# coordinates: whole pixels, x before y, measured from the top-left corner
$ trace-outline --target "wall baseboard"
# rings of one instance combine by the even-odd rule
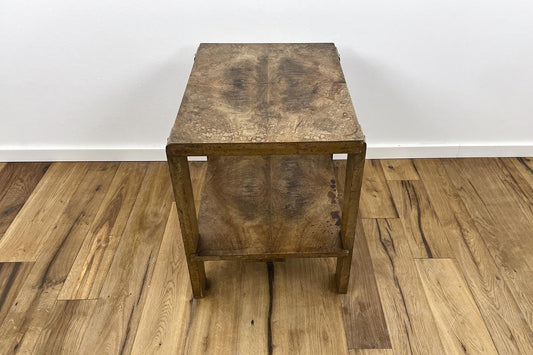
[[[0,162],[58,161],[162,161],[166,159],[164,148],[83,148],[42,149],[38,148],[0,148]],[[516,145],[497,144],[491,145],[377,145],[368,144],[367,159],[434,158],[481,157],[533,157],[533,143],[530,144]],[[346,159],[346,154],[334,154],[334,159]],[[190,161],[203,161],[206,157],[189,157]]]

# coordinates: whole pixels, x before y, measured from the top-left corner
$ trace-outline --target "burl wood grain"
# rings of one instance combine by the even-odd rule
[[[270,154],[279,153],[290,154],[303,153],[360,152],[364,138],[350,98],[335,45],[331,43],[310,44],[201,44],[197,52],[192,72],[173,128],[168,141],[171,150],[179,154],[214,154],[218,152],[235,155],[245,155],[250,148],[255,153]]]
[[[313,256],[334,256],[345,255],[349,252],[343,249],[340,238],[341,214],[332,162],[329,156],[306,155],[300,156],[210,157],[198,221],[200,235],[197,257],[205,260],[237,257],[262,259],[266,257]]]

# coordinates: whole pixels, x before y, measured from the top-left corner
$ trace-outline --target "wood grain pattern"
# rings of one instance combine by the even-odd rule
[[[0,167],[0,239],[19,212],[30,195],[49,167],[51,163],[8,163]]]
[[[13,262],[11,263],[0,263],[0,325],[2,324],[8,313],[10,308],[18,294],[34,263],[21,263]]]
[[[402,353],[428,354],[445,353],[445,350],[441,343],[437,327],[423,290],[421,282],[405,236],[401,222],[397,219],[364,219],[363,228],[368,241],[382,303],[387,321],[392,346],[395,352]]]
[[[521,185],[517,183],[517,178],[510,174],[500,160],[488,159],[470,159],[453,162],[444,162],[445,168],[467,209],[474,220],[475,224],[495,261],[530,327],[533,327],[533,299],[527,295],[533,292],[531,278],[533,271],[533,264],[530,259],[533,252],[533,241],[531,237],[533,229],[533,199],[529,202],[528,195]],[[530,186],[523,186],[531,191]]]
[[[156,257],[161,244],[166,224],[170,211],[172,199],[171,184],[169,179],[168,168],[164,162],[150,164],[143,181],[129,219],[104,282],[96,308],[89,323],[91,333],[86,333],[81,343],[81,347],[87,349],[94,349],[94,353],[111,352],[119,352],[130,353],[138,326],[142,310],[147,294],[147,280],[151,279]]]
[[[414,161],[420,175],[423,180],[432,203],[444,229],[456,260],[474,297],[493,340],[498,352],[508,354],[533,352],[533,334],[506,283],[492,256],[490,251],[476,227],[473,219],[450,179],[441,161],[428,159]]]
[[[373,267],[361,221],[358,220],[354,241],[353,254],[349,287],[346,295],[341,296],[341,301],[348,349],[383,348],[391,348],[389,336],[374,273]],[[339,200],[342,204],[344,192],[344,182],[346,166],[345,161],[334,161],[338,185]]]
[[[199,298],[205,296],[206,276],[203,261],[241,258],[262,260],[298,256],[338,256],[336,278],[339,292],[346,292],[350,273],[351,255],[356,222],[358,200],[366,146],[347,88],[336,47],[331,43],[302,44],[200,44],[186,90],[166,147],[167,156],[194,297]],[[347,196],[343,208],[349,214],[341,221],[341,209],[336,206],[335,180],[332,176],[330,158],[301,158],[272,156],[232,159],[226,155],[242,155],[335,153],[349,152],[349,168],[347,172]],[[208,155],[207,187],[202,199],[198,222],[196,217],[187,155]],[[321,187],[313,181],[312,173],[329,177],[330,191],[322,195]],[[314,182],[304,190],[301,186],[310,181]],[[341,223],[341,233],[336,230]],[[235,178],[249,179],[243,182]]]
[[[387,180],[419,180],[419,176],[413,163],[412,159],[398,159],[394,160],[386,159],[380,161],[385,176]]]
[[[167,149],[167,157],[169,169],[180,225],[182,237],[189,273],[193,294],[195,298],[200,298],[205,296],[207,285],[204,261],[198,260],[192,260],[192,255],[197,252],[199,241],[199,234],[197,214],[195,203],[197,199],[194,195],[190,173],[190,167],[186,156],[176,156],[172,154]]]
[[[265,143],[222,143],[218,144],[214,143],[196,144],[170,144],[166,146],[167,155],[170,154],[178,156],[193,156],[204,155],[208,156],[215,155],[233,156],[276,155],[313,155],[322,154],[345,153],[359,154],[363,151],[364,143],[358,141],[356,142],[299,142]]]
[[[335,177],[330,156],[319,156],[211,157],[208,164],[206,180],[199,215],[199,225],[200,237],[198,245],[198,257],[204,260],[231,257],[254,258],[259,259],[298,256],[333,256],[349,254],[342,246],[340,236],[341,210],[338,202]]]
[[[449,257],[453,254],[445,233],[431,204],[423,183],[420,181],[387,181],[401,220],[413,257],[418,258],[442,258]]]
[[[171,213],[153,276],[154,282],[150,285],[150,289],[133,348],[133,353],[215,353],[250,353],[259,354],[267,351],[267,342],[268,283],[264,264],[258,263],[225,262],[207,263],[206,267],[208,272],[213,278],[210,286],[208,298],[193,301],[190,289],[181,240],[181,236],[177,223],[175,211]],[[199,194],[205,177],[206,163],[190,163],[192,187],[196,198]],[[162,281],[165,287],[158,287]],[[227,329],[233,329],[228,334]]]
[[[365,165],[363,183],[362,182],[360,205],[360,212],[361,218],[399,218],[398,214],[388,186],[379,160],[368,160]]]
[[[337,263],[335,277],[338,293],[346,293],[348,289],[348,285],[349,281],[356,228],[358,221],[359,203],[365,162],[366,146],[361,154],[348,154],[346,166],[346,175],[343,194],[342,208],[343,216],[341,223],[341,235],[342,245],[344,249],[348,250],[348,255],[337,258]]]
[[[533,212],[533,159],[523,158],[500,158],[499,161],[505,175],[505,181],[508,185],[515,193],[514,195],[521,200],[520,204],[524,210],[524,212],[528,215]]]
[[[273,295],[272,330],[273,354],[348,354],[345,334],[343,330],[343,320],[340,305],[340,295],[336,294],[334,289],[335,285],[331,276],[334,265],[333,259],[290,259],[283,263],[274,263]]]
[[[378,290],[373,267],[364,233],[362,227],[362,222],[359,222],[357,229],[356,234],[349,285],[346,295],[341,295],[341,301],[343,314],[344,324],[348,347],[350,349],[382,348],[384,349],[391,348],[391,343],[389,333],[384,314],[380,297]]]
[[[84,176],[78,180],[71,181],[78,185],[71,197],[65,201],[66,208],[60,205],[63,210],[55,224],[55,228],[51,228],[48,235],[42,236],[46,243],[46,247],[42,248],[39,256],[25,279],[0,328],[0,349],[5,349],[9,352],[31,353],[54,305],[68,272],[87,233],[90,222],[94,217],[107,190],[107,184],[111,181],[116,169],[116,164],[112,163],[69,164],[73,169],[85,172]],[[61,191],[65,188],[61,185],[56,185],[56,190]],[[69,171],[67,176],[73,177],[73,173]],[[53,171],[53,165],[48,172]]]
[[[183,353],[220,354],[266,354],[268,347],[268,332],[269,286],[265,263],[247,261],[219,261],[215,262],[206,262],[206,272],[210,276],[209,291],[209,297],[191,300],[192,306],[186,332],[187,338]]]
[[[55,302],[50,315],[37,340],[33,353],[38,354],[92,354],[91,350],[86,348],[81,348],[81,341],[86,332],[92,331],[88,327],[88,323],[91,315],[95,310],[97,300],[69,300],[63,301],[59,300]]]
[[[87,170],[87,164],[63,163],[55,163],[48,170],[27,201],[25,205],[11,224],[0,241],[0,261],[10,262],[25,261],[36,261],[42,247],[46,247],[46,239],[65,210],[69,201]]]
[[[505,162],[508,162],[510,160],[513,165],[515,165],[517,171],[519,171],[525,179],[529,182],[530,186],[533,186],[533,158],[523,157],[519,157],[521,158],[517,158],[501,159]],[[508,163],[507,166],[509,165]]]
[[[207,168],[207,164],[203,162],[189,162],[189,166],[191,179],[191,183],[192,187],[196,213],[198,214],[200,206],[201,197],[204,186],[206,176]]]
[[[350,290],[346,296],[334,293],[333,261],[328,259],[305,259],[274,262],[271,269],[261,262],[223,261],[205,262],[211,284],[207,298],[194,300],[188,283],[184,257],[178,252],[181,242],[175,212],[170,213],[170,185],[164,163],[147,163],[151,178],[143,182],[136,202],[115,254],[105,281],[107,291],[93,300],[57,301],[60,292],[85,238],[89,236],[119,166],[115,163],[76,163],[63,170],[76,186],[60,198],[53,195],[64,191],[66,178],[49,180],[48,173],[61,177],[54,163],[41,180],[13,222],[19,228],[48,214],[57,220],[43,232],[34,262],[0,262],[0,353],[128,353],[132,352],[197,353],[284,353],[289,349],[318,353],[381,354],[414,353],[468,353],[480,349],[491,350],[491,340],[500,354],[533,354],[533,333],[528,323],[527,300],[532,294],[522,275],[529,250],[525,232],[533,219],[529,202],[533,196],[527,166],[532,159],[448,160],[413,160],[421,181],[388,181],[399,215],[398,219],[363,219],[363,230],[356,233]],[[415,259],[406,224],[416,232],[417,213],[407,213],[417,204],[421,206],[421,225],[428,239],[442,231],[449,243],[452,261],[439,259]],[[201,187],[206,176],[206,163],[189,163],[197,213]],[[503,238],[513,250],[516,243],[523,240],[524,248],[511,255],[494,238]],[[387,340],[388,334],[392,349],[368,349]],[[338,198],[342,200],[343,180],[336,179]],[[377,303],[382,303],[385,321],[381,322]],[[334,162],[341,174],[345,162]],[[433,317],[436,334],[428,324]],[[510,268],[521,266],[515,275]]]
[[[167,222],[164,236],[158,255],[146,301],[139,324],[132,350],[133,354],[159,353],[164,354],[177,354],[184,351],[188,327],[190,326],[191,312],[193,305],[191,301],[192,294],[189,284],[189,278],[177,213],[175,205],[173,205]],[[195,198],[199,199],[205,178],[206,170],[206,164],[201,162],[190,162],[190,166],[192,187]]]
[[[190,301],[192,296],[189,284],[189,278],[179,227],[179,223],[175,206],[173,206],[167,223],[165,232],[159,253],[145,304],[142,313],[132,349],[132,354],[177,354],[183,352],[192,305]]]
[[[325,149],[339,149],[339,143],[348,147],[351,153],[360,148],[364,138],[357,120],[341,68],[337,50],[333,43],[311,44],[201,44],[197,52],[194,64],[174,126],[167,143],[176,154],[214,154],[205,150],[220,145],[222,149],[234,149],[233,145],[247,144],[255,149],[279,149],[279,154],[284,148],[299,146],[302,150]]]
[[[452,353],[487,354],[497,354],[493,342],[470,292],[453,260],[449,259],[417,259],[416,265],[422,281],[423,287],[436,322],[442,342],[447,352]]]
[[[391,349],[350,349],[349,352],[350,355],[393,355],[394,353],[395,352]]]
[[[112,181],[108,191],[95,219],[91,225],[89,233],[86,237],[59,295],[59,300],[97,298],[109,269],[123,232],[131,213],[148,166],[146,163],[121,163]]]

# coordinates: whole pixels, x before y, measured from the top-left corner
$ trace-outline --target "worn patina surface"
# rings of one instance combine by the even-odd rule
[[[210,260],[233,259],[275,260],[299,257],[337,257],[336,278],[337,292],[346,293],[348,288],[366,146],[347,88],[336,47],[331,43],[308,44],[200,44],[183,99],[167,145],[167,155],[193,293],[196,298],[205,296],[207,285],[204,262]],[[204,190],[194,197],[187,157],[191,155],[208,155],[208,165]],[[336,188],[338,182],[332,163],[332,153],[348,153],[344,179],[345,192],[340,203]]]
[[[331,158],[326,155],[308,155],[304,156],[284,155],[273,156],[229,157],[211,157],[209,161],[201,205],[198,219],[200,238],[196,257],[205,260],[240,258],[248,259],[331,256],[343,256],[348,254],[348,250],[343,249],[340,237],[341,229],[341,208],[338,200],[336,179]]]
[[[296,146],[314,152],[319,144],[322,153],[326,149],[337,151],[355,151],[362,146],[364,138],[356,117],[340,64],[337,50],[333,43],[316,43],[312,44],[201,44],[197,52],[192,72],[173,128],[167,143],[175,149],[184,148],[186,153],[202,153],[194,150],[200,144],[217,145],[217,150],[232,149],[231,144],[246,149],[246,143],[264,144],[265,148]],[[214,154],[210,149],[204,154]]]

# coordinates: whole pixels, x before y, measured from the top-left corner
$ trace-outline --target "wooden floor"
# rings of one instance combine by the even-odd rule
[[[533,354],[533,159],[512,159],[396,160],[367,161],[350,288],[346,296],[333,292],[334,259],[297,259],[271,263],[219,261],[207,262],[206,269],[210,284],[208,297],[193,301],[166,163],[0,163],[0,353],[73,354],[264,354],[424,354],[467,353]],[[196,194],[201,189],[205,176],[205,163],[195,163],[191,167]],[[337,162],[339,176],[345,172],[343,162]]]

